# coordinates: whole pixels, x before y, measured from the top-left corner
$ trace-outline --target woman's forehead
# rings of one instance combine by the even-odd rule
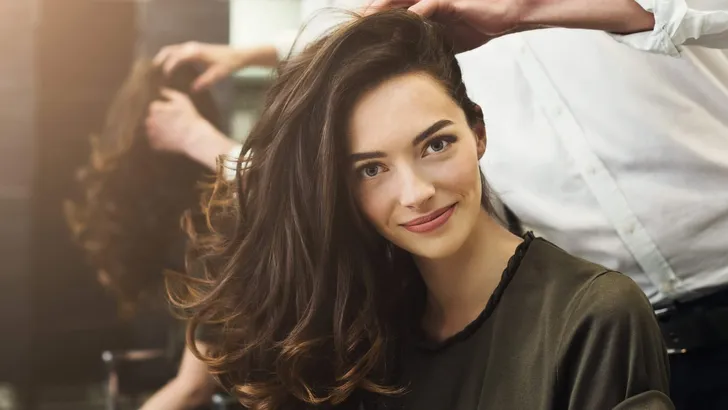
[[[352,151],[364,151],[372,149],[382,149],[383,145],[403,139],[409,140],[434,123],[441,120],[459,121],[462,116],[462,112],[440,83],[428,75],[413,73],[391,78],[364,94],[354,105],[349,123],[349,140]]]

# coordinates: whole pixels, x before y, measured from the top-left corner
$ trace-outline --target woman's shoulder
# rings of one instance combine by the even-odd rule
[[[542,275],[553,275],[562,280],[564,274],[568,274],[573,277],[577,277],[587,281],[596,276],[600,275],[610,270],[602,266],[573,255],[564,250],[558,246],[540,237],[534,238],[522,263],[525,267],[531,267],[540,270]]]
[[[623,287],[632,285],[631,280],[624,275],[597,264],[570,254],[556,245],[542,238],[534,238],[520,264],[519,271],[524,271],[523,277],[527,280],[537,280],[539,283],[560,288],[564,291],[569,288],[574,291],[584,287],[598,279],[600,285]]]
[[[563,305],[558,309],[570,310],[579,308],[583,313],[592,313],[605,319],[626,312],[634,312],[636,308],[652,312],[649,302],[643,292],[633,280],[627,276],[599,265],[571,255],[557,246],[543,239],[536,238],[530,246],[521,264],[517,277],[522,274],[520,281],[531,287],[536,283],[544,294],[544,300],[559,300]]]
[[[636,322],[654,321],[654,312],[648,299],[636,283],[629,277],[620,273],[612,271],[605,271],[586,283],[574,296],[569,310],[574,312],[570,320],[573,325],[586,322],[596,325],[604,325],[627,328],[633,327]]]
[[[628,276],[569,254],[555,245],[543,239],[536,239],[527,255],[531,257],[527,262],[525,267],[533,277],[539,277],[546,293],[545,300],[560,300],[558,309],[567,315],[563,317],[573,325],[588,322],[593,325],[604,324],[629,327],[636,322],[654,321],[654,313],[647,297],[637,284]]]

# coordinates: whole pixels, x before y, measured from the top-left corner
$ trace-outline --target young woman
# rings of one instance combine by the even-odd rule
[[[202,323],[217,324],[207,355],[198,353],[225,387],[250,409],[342,408],[479,409],[624,409],[635,403],[667,408],[667,366],[663,340],[646,297],[629,278],[571,256],[541,238],[512,236],[489,212],[488,192],[477,162],[486,153],[486,130],[480,109],[468,98],[454,54],[439,28],[407,12],[387,12],[353,20],[324,37],[281,66],[260,120],[243,147],[253,155],[239,164],[239,176],[232,186],[220,178],[207,210],[213,234],[199,236],[190,256],[205,265],[205,279],[169,282],[170,297],[190,319],[189,338]]]
[[[180,226],[181,214],[193,208],[199,208],[199,181],[209,172],[204,161],[196,161],[164,147],[165,141],[148,138],[144,122],[150,109],[164,111],[170,103],[190,104],[211,129],[221,122],[218,110],[209,92],[190,94],[191,85],[199,72],[189,65],[182,66],[167,78],[149,61],[141,60],[136,63],[112,103],[102,133],[92,139],[92,151],[89,163],[79,173],[79,182],[84,194],[81,199],[66,204],[66,214],[73,236],[81,246],[102,284],[113,293],[119,303],[121,316],[130,318],[141,311],[148,315],[151,307],[166,314],[161,293],[164,269],[184,270],[183,257],[187,238]],[[216,387],[204,364],[185,348],[177,376],[142,406],[143,410],[179,410],[196,408],[209,403]],[[235,143],[208,138],[207,143],[214,149],[215,142],[230,147]],[[204,351],[204,334],[198,334],[197,347]]]
[[[88,163],[78,173],[79,185],[83,192],[82,198],[66,203],[66,215],[74,237],[83,248],[89,261],[103,284],[115,294],[123,315],[131,315],[139,303],[145,302],[159,290],[163,281],[162,270],[179,267],[184,250],[185,236],[178,223],[183,213],[199,204],[199,182],[207,171],[205,167],[181,155],[157,150],[146,136],[144,123],[151,105],[187,91],[199,72],[188,66],[182,67],[167,79],[150,61],[140,60],[135,63],[111,105],[101,134],[92,137],[92,151]],[[219,124],[220,120],[216,106],[209,92],[196,94],[190,102],[202,117],[214,124]]]

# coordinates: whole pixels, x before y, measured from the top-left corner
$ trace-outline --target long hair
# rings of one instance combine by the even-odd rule
[[[402,388],[392,383],[393,360],[415,300],[423,295],[424,287],[410,255],[383,239],[358,211],[352,193],[346,134],[352,107],[362,94],[391,77],[410,72],[423,72],[440,82],[462,109],[472,126],[483,120],[479,110],[468,98],[452,48],[439,27],[405,11],[391,11],[364,17],[357,17],[309,46],[300,54],[283,63],[267,97],[262,115],[243,146],[243,152],[253,152],[249,162],[239,160],[238,180],[232,185],[219,178],[215,188],[209,193],[207,213],[211,234],[199,235],[189,252],[189,262],[204,265],[204,278],[169,278],[168,294],[188,322],[188,345],[200,323],[217,329],[209,354],[196,353],[219,379],[247,407],[256,410],[338,405],[347,401],[354,392],[366,391],[378,394],[398,394]]]
[[[122,316],[129,317],[140,302],[161,289],[163,282],[163,269],[183,269],[186,234],[180,227],[180,219],[186,210],[199,205],[200,190],[196,186],[206,169],[181,155],[156,151],[149,146],[144,124],[150,103],[161,98],[160,91],[164,86],[188,93],[198,71],[189,66],[181,67],[169,78],[149,61],[139,60],[134,64],[128,77],[112,101],[101,133],[91,137],[91,151],[89,162],[78,171],[77,179],[84,196],[78,200],[65,202],[66,218],[73,236],[100,280],[117,298]],[[192,95],[193,103],[202,116],[215,124],[219,123],[218,111],[209,92]]]

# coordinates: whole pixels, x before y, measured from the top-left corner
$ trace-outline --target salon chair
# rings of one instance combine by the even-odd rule
[[[102,359],[106,365],[107,375],[105,390],[105,410],[127,410],[121,403],[132,402],[138,405],[142,398],[156,391],[175,376],[178,364],[170,348],[163,349],[148,349],[117,351],[106,351],[102,353]],[[237,410],[242,408],[235,399],[224,393],[216,393],[211,397],[209,406],[204,406],[199,410]]]
[[[175,376],[176,370],[175,364],[167,349],[141,349],[137,350],[115,351],[106,351],[102,352],[102,359],[107,369],[105,392],[105,410],[120,410],[128,408],[122,404],[131,402],[137,405],[144,396],[154,392]]]

